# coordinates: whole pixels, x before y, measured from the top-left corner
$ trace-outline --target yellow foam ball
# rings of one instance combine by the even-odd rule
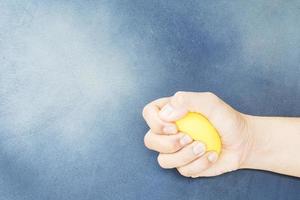
[[[189,112],[187,115],[180,119],[175,122],[179,131],[187,134],[194,140],[200,141],[204,143],[206,146],[206,150],[209,151],[215,151],[219,154],[221,151],[221,140],[219,135],[217,131],[207,118],[200,114],[199,113]]]

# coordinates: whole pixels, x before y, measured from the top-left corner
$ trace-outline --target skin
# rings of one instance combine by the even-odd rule
[[[143,111],[143,116],[150,128],[144,138],[145,146],[150,149],[159,152],[158,158],[158,162],[161,167],[167,169],[176,168],[181,175],[194,178],[199,177],[207,177],[214,176],[244,168],[270,171],[293,176],[300,177],[300,161],[298,153],[300,150],[300,118],[270,117],[262,117],[247,115],[237,111],[223,101],[211,92],[177,92],[174,96],[158,99],[146,105]],[[205,145],[198,141],[194,141],[186,134],[178,132],[174,122],[184,116],[188,112],[197,112],[205,115],[218,131],[220,135],[222,143],[222,152],[219,156],[216,152],[209,152],[205,151]]]

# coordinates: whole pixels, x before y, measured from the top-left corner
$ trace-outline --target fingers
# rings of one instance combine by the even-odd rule
[[[150,149],[158,152],[165,153],[173,153],[179,150],[186,145],[192,142],[192,139],[188,136],[182,133],[180,133],[173,135],[160,135],[155,133],[150,130],[149,130],[145,136],[144,139],[145,146]]]
[[[162,168],[176,168],[184,176],[192,177],[207,176],[211,176],[223,173],[218,166],[219,162],[214,165],[218,158],[218,154],[215,152],[206,152],[205,145],[198,141],[194,141],[188,136],[182,133],[178,133],[177,127],[173,122],[181,118],[189,112],[193,112],[200,113],[207,117],[211,123],[217,126],[222,123],[224,118],[229,119],[234,118],[234,109],[232,108],[215,95],[209,92],[178,92],[173,96],[159,99],[148,104],[143,111],[143,115],[150,128],[144,139],[145,145],[150,149],[159,152],[158,161]]]
[[[188,177],[194,177],[192,178],[198,177],[200,176],[216,162],[218,158],[218,154],[215,152],[207,152],[206,154],[199,158],[184,166],[176,168],[181,175]]]
[[[197,141],[194,141],[194,142],[186,146],[180,150],[174,153],[170,154],[163,154],[161,153],[158,157],[158,161],[160,166],[167,169],[172,168],[183,166],[198,158],[204,154],[205,152],[205,146],[204,144]]]
[[[159,117],[163,120],[168,121],[174,121],[184,116],[188,111],[185,107],[186,106],[178,107],[174,107],[171,103],[168,103],[163,107],[159,113]]]
[[[177,133],[177,129],[176,125],[172,123],[166,122],[161,119],[160,118],[158,114],[160,110],[169,100],[169,98],[161,98],[150,103],[144,107],[143,112],[143,116],[146,122],[150,128],[151,129],[156,133],[161,134],[173,134]]]
[[[212,114],[212,112],[214,108],[219,106],[222,104],[222,100],[212,93],[208,92],[178,92],[168,100],[171,101],[165,105],[159,113],[160,118],[165,121],[174,121],[184,116],[188,111],[201,113],[205,116],[209,118]]]

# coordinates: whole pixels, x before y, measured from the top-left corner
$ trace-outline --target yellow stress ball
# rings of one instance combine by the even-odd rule
[[[206,146],[206,150],[209,151],[215,151],[219,154],[221,151],[221,142],[220,137],[217,131],[209,121],[207,118],[200,114],[199,113],[189,112],[187,115],[180,119],[175,122],[179,131],[188,134],[193,140],[197,140],[203,142]]]

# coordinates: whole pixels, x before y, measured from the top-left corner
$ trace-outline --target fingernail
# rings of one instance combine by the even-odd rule
[[[159,113],[162,118],[168,118],[172,113],[174,109],[168,104],[164,106]]]
[[[205,151],[205,145],[201,143],[196,144],[193,148],[193,153],[196,155],[200,155],[204,153]]]
[[[190,136],[186,135],[184,135],[180,140],[180,144],[183,146],[191,142],[192,142],[192,138]]]
[[[217,160],[218,156],[219,155],[215,152],[213,152],[208,155],[208,160],[213,163]]]
[[[177,129],[175,125],[174,126],[170,125],[168,125],[169,126],[166,126],[163,128],[163,132],[166,133],[173,134],[177,133]]]

